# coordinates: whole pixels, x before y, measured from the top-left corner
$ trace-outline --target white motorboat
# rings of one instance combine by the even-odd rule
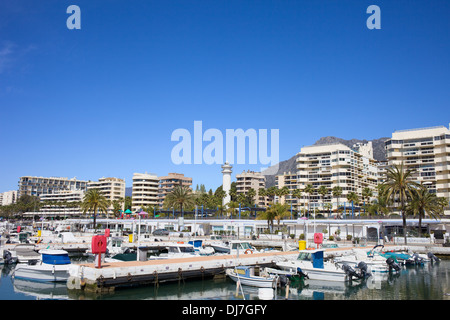
[[[158,256],[152,256],[151,255],[150,260],[171,259],[178,258],[182,258],[197,257],[201,255],[197,252],[196,252],[193,245],[184,243],[178,243],[167,246],[168,253],[162,253]]]
[[[198,239],[196,240],[192,240],[187,243],[193,245],[194,249],[194,251],[201,255],[213,255],[215,252],[215,250],[210,246],[203,245],[203,240]]]
[[[17,262],[20,263],[26,263],[24,264],[34,263],[40,260],[41,259],[41,255],[36,251],[36,246],[33,244],[18,244],[11,250],[10,250],[12,257],[13,257],[17,258]]]
[[[25,279],[34,281],[49,282],[67,281],[69,276],[68,269],[71,264],[70,258],[67,251],[63,250],[43,249],[38,252],[41,254],[41,260],[34,265],[24,264],[17,264],[13,274],[14,279]]]
[[[231,240],[233,241],[225,242],[213,242],[209,245],[215,250],[216,253],[220,253],[231,254],[236,255],[239,250],[239,254],[251,254],[259,251],[254,247],[247,241],[239,240]]]
[[[275,288],[278,286],[278,282],[279,278],[278,275],[270,274],[263,271],[257,266],[236,266],[238,267],[226,269],[226,274],[235,282],[239,281],[243,285],[262,288]]]
[[[387,259],[381,256],[377,255],[368,255],[364,249],[357,249],[353,248],[351,253],[343,256],[334,258],[334,262],[341,264],[347,264],[354,268],[358,267],[361,263],[365,263],[371,273],[388,273],[390,270],[389,264],[387,263]]]
[[[353,280],[357,280],[365,278],[367,274],[367,270],[359,269],[356,270],[346,264],[341,265],[327,261],[324,261],[324,249],[317,249],[315,250],[301,250],[296,260],[289,260],[277,262],[276,265],[283,270],[291,271],[297,271],[298,274],[302,275],[307,279],[329,281],[341,281],[343,282]]]

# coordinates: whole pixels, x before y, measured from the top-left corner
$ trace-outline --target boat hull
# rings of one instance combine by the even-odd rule
[[[68,266],[47,265],[41,264],[43,265],[17,265],[14,271],[14,279],[24,279],[32,281],[43,282],[62,282],[67,281],[69,275],[68,270]]]
[[[276,281],[277,281],[276,277],[271,277],[267,278],[261,277],[246,277],[241,275],[237,276],[233,271],[234,270],[227,270],[226,272],[229,277],[235,282],[239,281],[243,285],[261,288],[271,288],[276,287]]]
[[[303,273],[307,274],[307,279],[312,280],[335,281],[340,282],[344,282],[349,280],[347,275],[342,269],[334,268],[334,264],[332,268],[315,268],[304,264],[292,262],[280,262],[276,265],[284,270],[292,272],[296,271],[298,267]]]

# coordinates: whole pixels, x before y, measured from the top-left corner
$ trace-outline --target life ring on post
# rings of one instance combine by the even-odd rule
[[[244,254],[248,254],[250,252],[252,254],[253,254],[253,250],[249,249],[246,249],[244,253]]]

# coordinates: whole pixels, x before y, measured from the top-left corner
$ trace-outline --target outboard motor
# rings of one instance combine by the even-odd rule
[[[435,256],[432,252],[428,252],[427,255],[427,256],[430,260],[432,262],[438,262],[441,260]]]
[[[12,264],[17,263],[18,259],[17,258],[13,258],[10,252],[11,251],[5,250],[3,254],[3,258],[5,262],[5,264]]]
[[[353,268],[346,264],[343,264],[342,267],[343,271],[348,275],[350,280],[353,278],[351,277],[359,278],[359,275],[357,273]]]
[[[360,272],[360,274],[362,278],[366,278],[370,276],[371,276],[371,274],[368,270],[368,267],[366,263],[362,261],[361,260],[358,264],[358,268]]]
[[[417,253],[414,253],[412,256],[413,259],[415,264],[417,265],[418,264],[423,264],[423,259],[420,257],[419,256]]]
[[[301,270],[302,269],[298,267],[297,269],[297,273],[302,277],[307,278],[305,279],[309,279],[308,275]]]
[[[400,269],[399,265],[396,263],[392,257],[391,257],[387,259],[386,262],[387,263],[389,267],[389,271],[391,272],[393,268],[395,271],[399,271]]]

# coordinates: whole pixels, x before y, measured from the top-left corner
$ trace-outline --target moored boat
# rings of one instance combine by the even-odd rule
[[[280,261],[275,264],[280,268],[289,271],[294,271],[308,279],[314,280],[333,281],[338,281],[343,282],[347,281],[364,279],[369,275],[363,264],[355,269],[347,264],[341,265],[327,261],[324,261],[324,249],[316,249],[314,250],[300,250],[299,254],[296,260],[292,260]]]
[[[67,281],[69,276],[68,269],[71,264],[70,258],[67,251],[63,250],[43,249],[38,252],[41,254],[41,260],[36,263],[31,265],[27,264],[17,264],[13,274],[14,279],[25,279],[34,281],[49,282]]]
[[[256,266],[236,266],[238,267],[226,269],[226,273],[233,281],[238,282],[238,281],[243,285],[262,288],[277,288],[279,280],[279,276],[265,272]]]

